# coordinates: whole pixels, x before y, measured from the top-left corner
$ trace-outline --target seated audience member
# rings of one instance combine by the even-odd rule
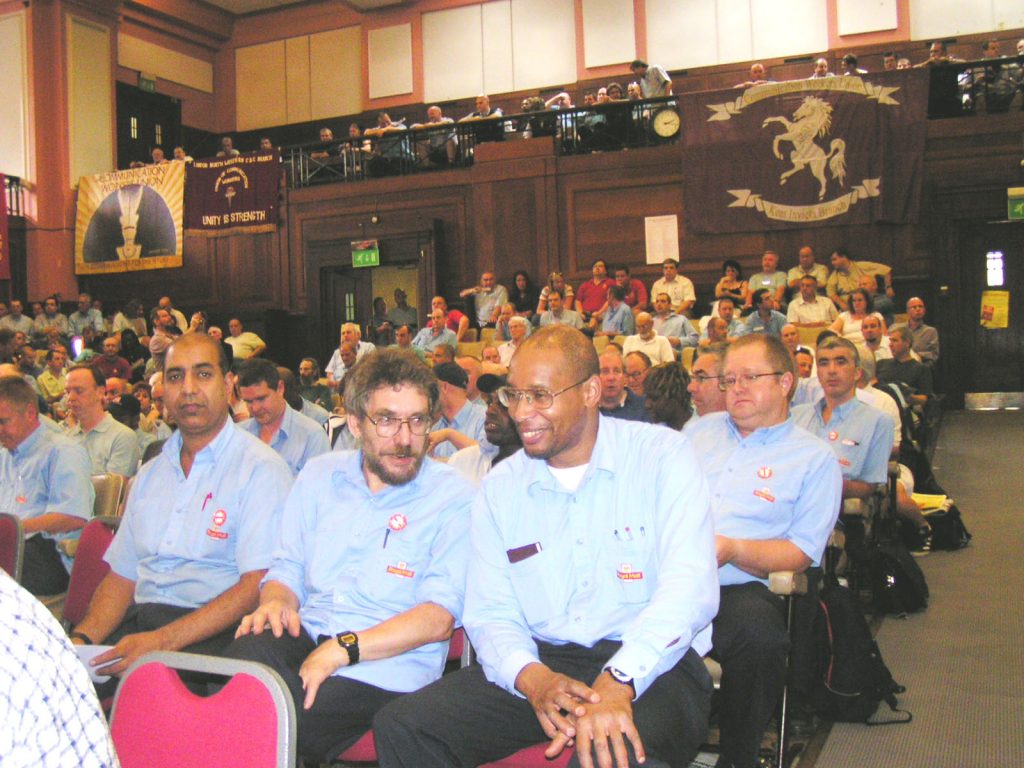
[[[302,397],[299,382],[294,372],[282,366],[277,366],[278,374],[284,385],[283,398],[290,408],[315,422],[318,426],[326,432],[331,415],[330,411],[315,403]]]
[[[454,363],[455,359],[456,347],[448,344],[440,344],[434,348],[433,353],[431,357],[434,368],[444,363]]]
[[[60,312],[57,296],[50,296],[45,299],[42,312],[37,316],[33,322],[32,337],[33,343],[40,348],[44,347],[52,335],[56,334],[61,340],[66,340],[69,334],[69,324],[66,316]]]
[[[47,403],[51,405],[60,401],[65,396],[66,382],[66,374],[65,367],[67,360],[67,354],[63,347],[56,346],[49,349],[46,354],[46,368],[36,379],[39,391]]]
[[[844,248],[838,248],[832,253],[831,261],[833,269],[826,281],[826,291],[828,296],[836,305],[840,311],[850,309],[849,298],[853,291],[859,287],[860,278],[864,275],[882,276],[886,286],[885,293],[891,298],[895,295],[892,286],[892,268],[883,264],[865,261],[852,261]]]
[[[654,330],[660,336],[667,338],[675,353],[685,347],[694,347],[698,345],[699,334],[688,318],[674,312],[669,295],[664,292],[654,293],[654,306],[655,312],[652,316]]]
[[[433,105],[427,108],[427,121],[423,123],[412,124],[411,129],[428,129],[426,143],[417,145],[420,156],[420,161],[427,166],[443,166],[455,163],[458,150],[458,141],[454,129],[444,130],[445,126],[454,126],[454,119],[444,116],[442,110],[439,106]]]
[[[850,294],[849,301],[850,309],[842,311],[830,327],[833,331],[857,345],[862,345],[864,341],[862,326],[864,319],[873,315],[884,327],[884,321],[879,313],[875,312],[871,298],[867,291],[862,288],[857,288]]]
[[[491,107],[489,96],[480,93],[475,100],[475,110],[460,120],[460,122],[490,118],[494,118],[504,116],[500,107]]]
[[[722,666],[719,706],[720,764],[740,768],[758,766],[761,738],[776,707],[785,682],[790,647],[783,604],[768,588],[768,573],[781,570],[802,571],[819,564],[839,512],[842,484],[839,463],[826,444],[795,424],[789,413],[789,398],[795,379],[791,357],[777,337],[753,335],[735,341],[725,354],[721,388],[725,390],[726,412],[704,417],[688,433],[709,483],[721,588],[718,614],[714,620],[712,655]]]
[[[645,378],[652,365],[651,359],[643,351],[635,350],[624,353],[624,370],[627,388],[637,396],[645,397]]]
[[[340,392],[346,375],[355,365],[357,361],[357,342],[342,340],[329,361],[325,371],[328,380],[328,384],[331,388]]]
[[[665,336],[660,336],[655,332],[653,316],[646,312],[641,312],[636,315],[636,333],[627,337],[623,345],[623,352],[627,356],[634,351],[644,352],[652,365],[668,362],[674,362],[675,358],[671,344]]]
[[[858,59],[856,55],[852,53],[846,53],[841,60],[841,76],[856,76],[868,74],[867,70],[858,67]]]
[[[747,333],[761,333],[779,337],[782,328],[786,323],[786,316],[775,310],[775,304],[770,289],[757,289],[752,295],[752,303],[755,309],[745,321]]]
[[[643,94],[639,83],[635,81],[627,83],[627,97],[629,101],[639,101],[644,99]]]
[[[1021,85],[1022,71],[1019,62],[992,61],[982,69],[973,69],[975,102],[983,101],[987,112],[992,113],[1000,113],[1007,112]],[[1002,58],[998,40],[988,40],[982,46],[982,58],[988,60],[998,60]]]
[[[727,296],[741,306],[746,305],[749,297],[749,286],[742,276],[742,266],[732,258],[723,262],[722,269],[723,275],[715,287],[715,296],[717,300]]]
[[[363,137],[371,140],[371,149],[368,154],[365,166],[368,175],[376,177],[398,174],[414,161],[414,155],[409,140],[406,127],[401,121],[393,121],[385,110],[377,114],[377,126],[364,131]]]
[[[293,475],[297,475],[311,459],[330,450],[325,432],[317,422],[290,407],[285,400],[285,383],[281,378],[276,365],[271,361],[263,359],[246,360],[239,368],[238,375],[239,394],[247,407],[250,418],[240,423],[240,428],[257,437],[272,448],[286,461]]]
[[[103,353],[91,359],[90,364],[99,370],[102,375],[106,378],[116,377],[125,380],[130,380],[132,376],[132,368],[130,362],[119,354],[121,346],[116,336],[111,336],[103,340],[102,345]]]
[[[503,369],[507,370],[507,367],[501,363],[500,353],[495,345],[485,345],[481,351],[481,358],[483,362],[499,366]]]
[[[671,302],[672,310],[679,314],[686,314],[696,301],[696,295],[692,281],[684,276],[678,274],[678,262],[673,259],[666,259],[663,263],[663,277],[654,282],[651,289],[651,295],[656,297],[661,293],[667,294]]]
[[[66,387],[66,398],[68,408],[75,418],[75,426],[67,431],[67,437],[85,448],[89,456],[93,474],[114,473],[130,477],[137,473],[140,457],[138,442],[132,431],[113,419],[104,407],[105,380],[96,368],[80,364],[71,368],[67,374]]]
[[[799,294],[790,301],[787,311],[787,321],[799,327],[824,327],[835,322],[839,316],[834,303],[826,297],[818,294],[818,282],[813,274],[806,274],[800,278],[798,286]]]
[[[906,325],[895,325],[888,334],[892,358],[877,361],[876,368],[878,380],[884,384],[900,383],[907,388],[907,399],[914,405],[925,406],[933,395],[932,374],[930,369],[922,363],[914,360],[911,354],[912,335]]]
[[[455,333],[457,341],[461,342],[465,340],[465,336],[469,329],[470,324],[469,317],[456,308],[449,309],[447,302],[443,296],[434,296],[431,302],[431,311],[439,309],[446,314],[447,322],[447,327]]]
[[[912,337],[912,351],[919,357],[921,362],[929,367],[934,367],[939,357],[939,335],[937,329],[924,323],[925,313],[925,304],[920,298],[914,297],[909,299],[906,306],[908,318],[907,327]]]
[[[458,341],[455,333],[447,327],[447,317],[441,309],[434,309],[431,314],[430,325],[420,330],[412,341],[412,346],[426,353],[431,352],[439,345],[457,346]]]
[[[892,51],[883,53],[883,71],[889,72],[890,71],[896,71],[897,67],[897,61],[898,57],[896,53]]]
[[[510,318],[516,314],[514,305],[510,302],[501,305],[498,318],[495,324],[495,330],[494,339],[497,341],[507,341],[511,338],[508,329],[508,322]]]
[[[103,389],[103,403],[106,408],[112,404],[120,402],[122,397],[131,394],[131,386],[126,380],[116,377],[110,377],[105,379],[105,383]]]
[[[809,77],[809,79],[818,79],[835,77],[834,75],[830,70],[829,63],[826,58],[823,57],[816,60],[812,74]]]
[[[508,302],[508,293],[504,286],[496,283],[494,273],[485,271],[481,276],[480,284],[470,288],[465,289],[460,292],[460,298],[467,298],[472,296],[477,323],[481,328],[493,327],[497,320],[502,305]]]
[[[33,331],[33,323],[32,319],[23,314],[23,304],[21,300],[13,298],[10,302],[9,313],[0,320],[0,329],[7,329],[13,332],[22,332],[26,337],[30,337]]]
[[[644,398],[635,394],[626,387],[625,365],[621,351],[617,347],[609,346],[602,351],[599,360],[599,374],[601,393],[599,404],[600,412],[604,415],[627,420],[644,422],[650,420],[644,404]]]
[[[705,329],[705,334],[700,340],[699,345],[701,348],[712,345],[721,344],[728,344],[731,340],[728,334],[728,325],[724,319],[720,317],[711,317]]]
[[[797,406],[793,411],[793,421],[826,442],[837,455],[843,477],[843,498],[868,498],[872,493],[875,485],[887,482],[888,460],[891,450],[894,425],[887,415],[861,402],[856,396],[856,384],[859,377],[859,354],[854,343],[840,337],[831,337],[819,342],[816,351],[817,374],[823,391],[823,397],[815,403]]]
[[[366,327],[368,339],[376,346],[388,346],[392,341],[392,327],[386,316],[387,310],[386,301],[380,295],[372,300],[372,312],[370,320]]]
[[[216,157],[221,158],[229,158],[236,157],[240,154],[238,150],[233,147],[233,140],[231,136],[223,136],[220,143],[220,149],[217,153]]]
[[[649,415],[649,421],[680,431],[693,416],[692,404],[689,390],[691,381],[685,370],[676,363],[667,363],[652,367],[646,374],[644,384],[645,407]]]
[[[326,384],[320,383],[321,373],[318,362],[314,358],[306,357],[301,360],[298,368],[299,376],[298,382],[300,389],[300,394],[303,399],[316,404],[329,412],[334,408],[331,388]]]
[[[652,764],[687,766],[706,733],[711,687],[700,655],[709,648],[709,627],[717,607],[713,540],[705,485],[688,442],[668,430],[599,416],[598,362],[592,343],[577,331],[557,325],[532,335],[513,363],[508,386],[498,391],[522,435],[525,448],[493,469],[483,482],[472,513],[472,547],[464,623],[481,662],[446,676],[424,690],[392,702],[373,721],[381,768],[434,768],[485,763],[549,738],[552,757],[572,741],[578,755],[610,765],[610,754]],[[524,515],[537,491],[546,495],[545,515]],[[564,536],[568,528],[579,528],[580,535]]]
[[[361,340],[361,331],[360,326],[356,323],[346,322],[341,325],[340,333],[342,341],[352,341],[356,346],[356,354],[357,360],[361,359],[366,354],[375,349],[375,345],[371,342]]]
[[[165,156],[164,149],[158,145],[151,150],[151,163],[155,165],[160,165],[169,163],[169,160]]]
[[[514,316],[509,321],[509,326],[510,340],[498,345],[498,352],[502,366],[508,367],[513,356],[521,344],[525,341],[529,334],[529,321],[522,317]]]
[[[522,441],[507,408],[500,401],[496,392],[508,383],[505,376],[488,373],[480,375],[476,382],[481,399],[481,404],[485,407],[484,432],[486,440],[472,444],[455,452],[448,460],[449,465],[457,470],[475,487],[479,486],[484,476],[497,464],[513,455],[522,447]]]
[[[230,422],[226,396],[228,364],[220,346],[207,336],[191,333],[177,340],[168,351],[164,373],[165,407],[179,429],[164,445],[160,455],[146,464],[134,481],[123,520],[104,558],[112,567],[98,587],[83,621],[70,634],[73,643],[113,645],[91,662],[104,674],[120,675],[144,654],[158,649],[219,655],[229,644],[242,617],[257,607],[259,583],[269,565],[279,538],[280,509],[293,480],[286,464],[274,451]]]
[[[447,458],[457,451],[473,442],[481,442],[484,438],[485,406],[470,400],[468,394],[468,376],[465,370],[452,361],[434,365],[434,373],[438,380],[440,416],[431,431],[430,440],[433,456],[438,459]]]
[[[748,306],[753,306],[753,294],[760,289],[766,289],[770,291],[775,307],[785,309],[785,292],[787,285],[786,273],[778,269],[778,255],[775,251],[767,250],[762,257],[762,271],[751,276],[748,281]]]
[[[421,348],[413,345],[413,335],[408,325],[400,325],[395,330],[395,343],[388,348],[400,349],[414,353],[422,361],[426,361],[426,352]]]
[[[515,273],[512,288],[509,292],[509,300],[514,306],[515,313],[529,320],[534,316],[539,296],[537,289],[533,285],[527,272],[520,270]]]
[[[483,365],[480,359],[471,355],[460,355],[455,359],[455,363],[466,372],[467,378],[466,390],[468,401],[487,407],[477,387],[477,382],[479,377],[484,371]]]
[[[628,265],[624,264],[614,267],[614,282],[623,289],[625,295],[623,300],[634,313],[647,310],[649,307],[648,292],[644,284],[641,280],[632,277]]]
[[[650,65],[642,59],[636,59],[630,64],[630,68],[640,86],[644,99],[650,99],[673,95],[673,85],[671,79],[663,67],[659,65]]]
[[[632,312],[624,300],[625,292],[618,284],[613,284],[607,291],[607,304],[600,322],[600,329],[594,331],[594,336],[606,336],[613,337],[621,335],[632,335],[635,330],[635,320]],[[591,319],[592,325],[596,324],[596,319]]]
[[[733,86],[737,88],[747,88],[765,84],[772,81],[768,79],[766,68],[762,63],[756,62],[751,65],[748,80]]]
[[[861,325],[861,331],[863,338],[863,348],[871,352],[874,361],[892,358],[889,341],[884,331],[884,325],[876,313],[864,318]]]
[[[104,331],[104,320],[102,312],[92,306],[93,302],[90,294],[84,292],[79,295],[76,311],[68,315],[69,336],[81,336],[87,346],[91,345],[94,338],[101,337]]]
[[[799,379],[804,379],[811,378],[814,371],[814,354],[812,349],[802,345],[797,347],[793,355],[796,371]]]
[[[691,369],[688,390],[690,394],[695,415],[687,422],[686,428],[708,414],[725,410],[725,394],[720,387],[724,357],[729,344],[719,343],[701,349],[694,360]]]
[[[40,424],[37,395],[24,379],[17,375],[1,375],[0,380],[0,444],[5,450],[0,458],[0,508],[20,518],[25,537],[21,585],[35,595],[53,595],[65,591],[68,585],[70,560],[62,554],[57,545],[62,540],[74,537],[93,513],[94,492],[90,479],[90,461],[85,449]]]
[[[580,285],[575,294],[575,309],[588,323],[593,316],[601,311],[607,301],[608,290],[615,282],[608,277],[606,262],[602,259],[597,259],[592,264],[592,278]]]
[[[548,304],[549,293],[554,290],[560,293],[565,308],[572,309],[575,305],[575,295],[572,286],[567,284],[561,272],[552,272],[549,277],[548,282],[541,290],[536,312],[539,314],[551,309]]]
[[[394,306],[389,309],[386,314],[386,318],[393,329],[397,329],[400,325],[405,325],[409,327],[410,331],[414,331],[418,326],[418,317],[417,310],[408,304],[406,291],[397,287],[394,291]]]
[[[747,324],[737,313],[735,300],[728,296],[722,296],[716,303],[717,316],[726,322],[725,336],[730,340],[746,334],[748,330]],[[701,337],[700,345],[705,346],[709,337],[706,328]]]
[[[799,331],[795,325],[787,323],[782,329],[779,337],[787,351],[792,358],[800,344],[800,340]]]
[[[329,127],[321,127],[319,130],[319,140],[323,147],[317,150],[310,152],[310,158],[321,161],[326,161],[332,156],[337,154],[337,147],[329,145],[334,141],[333,132]]]
[[[960,62],[964,60],[951,55],[948,51],[947,44],[943,41],[935,41],[930,44],[928,58],[922,62],[914,65],[914,68],[923,68],[941,64]]]
[[[193,163],[194,159],[189,155],[187,153],[182,146],[175,146],[173,149],[173,154],[174,160],[186,163]]]
[[[895,305],[892,299],[888,295],[878,293],[878,285],[876,276],[866,275],[862,275],[859,281],[859,287],[865,290],[870,298],[874,311],[881,315],[886,327],[890,326],[894,323],[895,315]]]
[[[232,318],[229,322],[229,337],[223,340],[233,349],[233,360],[242,361],[261,355],[266,349],[266,342],[255,333],[244,330],[242,323],[238,318]]]
[[[140,426],[141,416],[141,405],[135,397],[129,394],[124,394],[117,402],[109,404],[107,408],[109,414],[120,424],[132,430],[135,437],[140,457],[144,456],[147,449],[158,439],[155,433],[143,430]]]
[[[381,706],[440,677],[450,636],[462,617],[472,490],[453,470],[426,460],[427,433],[439,394],[433,375],[409,354],[381,349],[365,358],[345,388],[349,428],[362,440],[362,451],[335,452],[314,461],[300,474],[286,504],[279,547],[260,590],[258,609],[243,619],[228,655],[265,663],[283,676],[298,711],[298,752],[309,762],[330,762],[367,731]],[[337,547],[322,536],[325,530],[351,533],[348,546]],[[345,574],[363,573],[357,580]]]
[[[828,270],[824,265],[816,263],[813,248],[805,245],[798,250],[798,264],[787,272],[787,283],[793,292],[800,290],[800,280],[807,275],[813,276],[817,284],[817,290],[824,292],[828,277]]]
[[[162,296],[158,302],[158,307],[169,312],[173,318],[176,326],[179,332],[184,334],[188,329],[189,325],[184,314],[174,306],[169,296]]]
[[[551,289],[543,302],[548,308],[540,314],[539,327],[558,324],[565,324],[578,330],[582,330],[585,325],[579,313],[564,306],[562,293],[557,289]]]

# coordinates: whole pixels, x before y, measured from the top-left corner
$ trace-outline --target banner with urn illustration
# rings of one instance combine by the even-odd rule
[[[748,88],[686,95],[679,98],[684,124],[684,204],[688,232],[701,234],[772,230],[820,225],[853,225],[874,222],[908,223],[916,220],[920,201],[927,112],[927,74],[916,72],[895,72],[766,83]]]
[[[277,227],[277,204],[282,171],[278,152],[249,152],[232,158],[213,158],[197,160],[186,168],[186,205],[185,228],[188,234],[215,236],[245,232],[251,233],[271,231]]]

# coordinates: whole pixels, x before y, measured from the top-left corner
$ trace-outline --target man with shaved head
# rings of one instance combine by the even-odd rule
[[[540,329],[525,341],[511,362],[508,384],[497,391],[522,437],[523,449],[499,464],[484,478],[471,516],[473,544],[463,621],[481,663],[446,676],[422,691],[389,703],[373,722],[381,768],[479,765],[548,739],[547,755],[552,758],[573,742],[577,757],[619,764],[688,765],[707,730],[710,684],[700,656],[709,646],[708,624],[717,611],[716,567],[706,486],[688,441],[668,429],[602,417],[598,357],[590,341],[575,329],[558,324]]]
[[[636,314],[636,334],[628,336],[625,340],[623,346],[623,353],[628,356],[632,352],[637,351],[645,353],[653,366],[665,362],[673,362],[675,359],[671,344],[665,336],[660,336],[655,332],[652,314],[642,311]]]

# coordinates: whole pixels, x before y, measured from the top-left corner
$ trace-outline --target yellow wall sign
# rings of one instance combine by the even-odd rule
[[[981,309],[980,326],[987,328],[1008,328],[1010,291],[983,291],[981,299]]]

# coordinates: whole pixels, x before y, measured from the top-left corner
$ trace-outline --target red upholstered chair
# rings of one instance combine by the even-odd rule
[[[291,695],[279,675],[262,664],[186,653],[156,652],[142,657],[130,668],[118,687],[111,720],[112,737],[123,768],[179,768],[183,766],[236,766],[240,768],[294,768],[296,761],[296,715]],[[175,669],[231,677],[222,689],[210,697],[197,696],[185,687]]]
[[[119,518],[111,518],[106,520],[94,519],[88,522],[81,533],[71,571],[63,612],[64,621],[68,626],[73,627],[84,619],[91,599],[97,588],[111,567],[102,559],[113,538]]]
[[[0,566],[11,578],[20,583],[24,548],[24,537],[20,520],[17,516],[7,513],[0,513]]]

